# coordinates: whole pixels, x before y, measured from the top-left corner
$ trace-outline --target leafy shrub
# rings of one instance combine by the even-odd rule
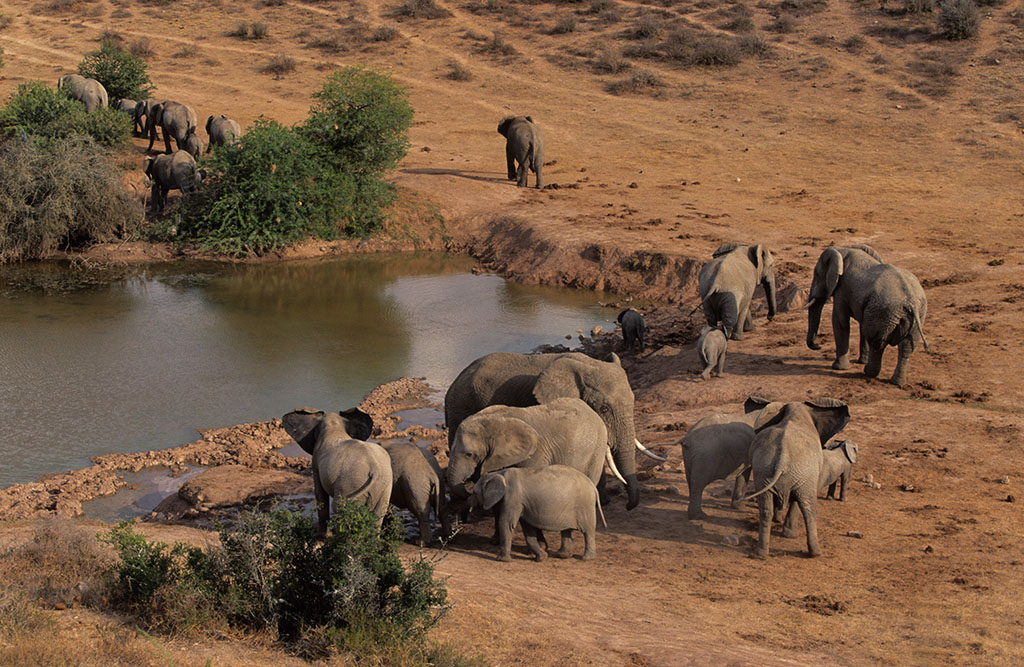
[[[19,86],[9,99],[7,106],[0,110],[0,135],[12,137],[25,135],[43,143],[77,134],[90,136],[99,144],[111,147],[125,144],[130,140],[132,123],[128,115],[106,108],[87,114],[81,103],[68,97],[67,91],[57,91],[38,81],[31,81]]]
[[[84,137],[51,140],[41,144],[16,138],[0,143],[0,263],[39,258],[60,248],[77,248],[93,242],[112,239],[118,231],[127,228],[141,217],[141,208],[128,194],[121,182],[119,171],[91,139]]]
[[[393,10],[393,15],[405,17],[427,19],[437,19],[450,17],[453,14],[448,10],[438,5],[435,0],[407,0]]]
[[[296,69],[297,64],[294,58],[282,54],[278,54],[271,57],[261,70],[263,73],[274,74],[275,80],[280,78],[285,74],[290,73]]]
[[[122,49],[112,42],[104,42],[99,51],[88,54],[78,66],[78,73],[85,77],[95,79],[103,85],[111,101],[124,98],[135,100],[150,98],[153,88],[145,66],[145,60]]]
[[[313,94],[314,103],[302,131],[313,143],[327,152],[335,163],[352,172],[378,176],[394,168],[406,153],[409,143],[407,134],[413,118],[413,110],[408,101],[407,93],[386,74],[361,67],[348,67],[333,73],[320,90]]]
[[[938,7],[939,11],[938,25],[940,33],[947,39],[955,41],[968,39],[977,36],[980,25],[980,14],[974,0],[940,0]]]

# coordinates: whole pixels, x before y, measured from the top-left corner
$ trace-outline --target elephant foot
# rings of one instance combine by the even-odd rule
[[[688,520],[692,521],[697,520],[704,520],[708,519],[708,515],[702,511],[697,511],[699,512],[688,513]]]
[[[510,555],[504,554],[500,554],[497,556],[497,560],[503,562],[510,562],[512,559]]]
[[[582,559],[583,561],[587,561],[591,560],[595,557],[595,553],[591,551],[592,552],[586,552],[582,555]]]
[[[860,365],[863,365],[867,363],[867,358],[866,360],[863,356],[856,358],[853,363]]]
[[[846,359],[840,359],[842,360],[837,360],[832,364],[832,368],[836,370],[847,370],[851,368],[850,362]]]
[[[767,560],[769,555],[768,549],[755,548],[751,554],[751,557],[756,559],[763,560]]]
[[[890,379],[890,383],[901,389],[905,387],[907,383],[905,377],[894,376]]]
[[[784,527],[782,532],[782,536],[786,538],[794,538],[799,535],[799,531],[796,529],[788,529]]]
[[[738,329],[733,332],[731,338],[733,340],[739,341],[744,340],[744,334]]]
[[[568,559],[572,557],[572,553],[571,552],[559,550],[551,555],[556,558],[563,559]]]
[[[547,554],[542,551],[535,554],[535,561],[538,562],[544,561],[547,557]],[[562,556],[557,556],[560,557]]]
[[[703,380],[708,381],[710,378],[710,371],[706,370],[700,373]]]
[[[812,551],[808,551],[807,556],[809,558],[815,558],[819,557],[823,554],[822,553],[820,549],[817,549]]]

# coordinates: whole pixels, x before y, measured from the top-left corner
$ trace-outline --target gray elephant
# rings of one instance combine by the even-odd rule
[[[771,523],[777,508],[788,508],[782,534],[787,537],[795,536],[795,514],[791,503],[798,505],[804,518],[808,552],[811,557],[820,556],[816,522],[818,483],[823,459],[822,446],[845,427],[850,418],[848,406],[844,402],[833,399],[819,399],[802,402],[777,403],[751,396],[745,407],[749,411],[760,407],[754,425],[755,435],[749,449],[749,463],[753,471],[755,492],[739,499],[739,503],[757,497],[759,505],[759,538],[755,553],[758,558],[768,558]]]
[[[717,327],[703,326],[696,348],[703,368],[701,375],[704,380],[709,380],[712,372],[717,376],[721,376],[724,371],[727,347],[727,339],[723,329]]]
[[[208,117],[205,127],[209,139],[208,152],[215,145],[222,145],[232,143],[238,139],[241,135],[241,128],[237,122],[222,114],[216,116],[212,115]]]
[[[758,412],[749,412],[742,414],[715,414],[702,418],[690,428],[680,442],[689,495],[688,518],[694,520],[708,518],[702,509],[702,494],[707,485],[714,481],[736,476],[732,498],[732,507],[739,507],[738,498],[742,495],[749,472],[747,465],[750,445],[755,435],[753,425]],[[757,410],[759,405],[751,408]]]
[[[516,524],[521,523],[527,544],[537,561],[543,560],[547,555],[540,545],[544,530],[561,531],[561,548],[554,555],[559,558],[569,558],[572,554],[572,530],[583,531],[585,542],[584,560],[592,559],[596,553],[595,539],[597,514],[601,513],[602,524],[606,523],[600,508],[597,490],[592,480],[574,468],[561,465],[553,465],[537,468],[510,468],[485,475],[475,487],[473,502],[488,511],[497,504],[496,512],[500,545],[498,561],[511,561],[511,540]]]
[[[135,110],[137,105],[136,101],[130,99],[122,98],[115,101],[113,105],[114,109],[125,113],[134,119],[135,117]]]
[[[523,408],[498,405],[488,407],[462,421],[451,444],[446,479],[453,496],[467,497],[471,490],[471,484],[486,474],[509,467],[539,467],[558,464],[566,465],[580,471],[595,484],[599,483],[606,460],[613,466],[605,423],[583,400],[576,398],[559,398],[547,403]]]
[[[750,304],[758,282],[763,286],[767,301],[769,322],[773,319],[776,312],[776,281],[774,271],[774,260],[768,248],[762,245],[746,245],[734,243],[724,243],[713,254],[713,258],[702,267],[699,276],[699,294],[707,322],[710,326],[715,327],[720,323],[727,338],[742,340],[744,332],[752,330],[754,326],[750,313]]]
[[[180,190],[183,194],[192,193],[201,181],[201,177],[196,167],[195,159],[187,152],[182,149],[169,155],[161,154],[154,157],[147,157],[145,161],[145,173],[152,182],[151,197],[154,211],[162,214],[166,201],[166,196],[169,191],[175,189]]]
[[[312,469],[320,535],[326,534],[330,512],[330,503],[345,499],[363,503],[377,515],[379,525],[389,510],[392,487],[391,459],[381,445],[364,441],[372,434],[373,422],[371,417],[356,407],[339,413],[331,413],[304,407],[288,413],[282,418],[282,424],[287,434],[312,456]]]
[[[135,136],[144,136],[151,114],[156,114],[162,107],[166,100],[144,99],[137,102],[134,109],[134,118],[135,122],[134,129]]]
[[[147,117],[147,126],[146,130],[150,140],[147,151],[151,151],[157,138],[157,126],[161,129],[167,153],[171,153],[171,139],[174,139],[179,150],[184,149],[184,143],[189,133],[189,129],[197,127],[197,119],[196,112],[189,106],[174,101],[165,101],[150,107]]]
[[[68,89],[70,97],[83,103],[88,114],[108,105],[108,96],[107,92],[101,83],[95,79],[83,77],[77,73],[60,77],[57,84],[57,89]]]
[[[841,440],[834,443],[823,451],[823,460],[818,482],[818,489],[828,486],[826,498],[834,498],[837,484],[839,485],[839,500],[844,501],[846,497],[846,488],[852,476],[852,468],[858,457],[858,447],[855,442],[848,440]]]
[[[665,460],[646,451],[636,439],[634,420],[634,396],[618,356],[612,354],[609,361],[600,361],[579,353],[541,354],[532,355],[498,352],[481,357],[465,368],[451,384],[445,396],[445,414],[450,446],[462,420],[491,405],[502,405],[522,407],[550,402],[561,397],[580,398],[603,419],[608,433],[608,441],[616,466],[626,480],[628,509],[634,508],[639,501],[639,486],[636,476],[635,448],[661,461]]]
[[[628,308],[620,313],[617,318],[617,322],[621,323],[624,348],[629,349],[637,346],[642,352],[645,347],[644,335],[645,329],[645,323],[641,313],[632,308]]]
[[[849,370],[850,317],[859,322],[860,338],[860,355],[856,363],[866,363],[864,372],[867,377],[878,377],[886,346],[897,346],[899,359],[890,382],[900,387],[905,386],[908,361],[915,348],[915,333],[919,335],[927,350],[923,329],[927,306],[924,291],[916,277],[910,272],[890,264],[883,263],[879,254],[867,245],[828,248],[822,252],[815,267],[807,305],[808,311],[807,346],[816,350],[821,347],[815,340],[823,308],[829,298],[833,297],[832,325],[836,346],[836,358],[831,367],[838,370]]]
[[[499,124],[497,130],[506,140],[507,175],[509,180],[516,180],[519,187],[527,187],[528,168],[536,174],[536,188],[543,188],[542,168],[543,164],[544,142],[543,133],[530,116],[507,116]]]
[[[451,524],[448,511],[442,471],[435,458],[430,452],[412,443],[389,443],[382,445],[391,459],[392,479],[391,504],[408,510],[416,516],[419,524],[419,546],[424,546],[430,543],[432,539],[430,516],[431,509],[441,525],[442,541],[451,537]]]
[[[204,141],[197,135],[195,127],[190,127],[187,132],[182,150],[184,150],[190,154],[196,159],[199,159],[203,152],[204,146]]]

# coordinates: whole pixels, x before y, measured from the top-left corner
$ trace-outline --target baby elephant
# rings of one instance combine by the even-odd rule
[[[527,544],[538,562],[547,556],[539,543],[543,530],[561,531],[562,543],[555,557],[568,558],[572,555],[572,529],[583,531],[585,542],[584,561],[595,556],[596,515],[601,512],[602,525],[606,525],[600,508],[596,486],[587,476],[575,469],[561,464],[535,468],[509,468],[486,475],[475,485],[473,503],[487,510],[501,503],[496,510],[500,548],[498,560],[510,562],[512,534],[517,523],[521,522]]]
[[[722,329],[704,326],[697,344],[698,353],[704,369],[700,374],[704,380],[709,380],[713,369],[716,376],[721,376],[724,370],[727,347],[727,339]]]
[[[506,140],[507,175],[509,180],[516,180],[519,187],[527,187],[528,170],[532,170],[536,176],[536,188],[543,188],[542,168],[543,164],[544,141],[542,132],[530,116],[508,116],[499,123],[497,130]]]
[[[645,325],[642,315],[633,308],[629,308],[618,314],[617,321],[621,324],[624,346],[626,348],[638,347],[642,352],[645,347],[644,337]]]
[[[818,488],[829,487],[826,498],[835,498],[836,484],[840,486],[839,501],[845,501],[846,488],[852,475],[852,467],[856,463],[858,454],[858,447],[855,442],[848,440],[841,440],[836,442],[824,450],[822,465],[820,470]]]
[[[452,533],[445,498],[445,491],[442,472],[434,456],[428,451],[414,444],[407,443],[392,443],[383,445],[391,460],[392,475],[393,481],[390,502],[395,506],[409,510],[417,517],[419,524],[419,546],[425,546],[431,542],[432,536],[430,513],[432,509],[441,525],[442,532],[441,539],[448,539]]]

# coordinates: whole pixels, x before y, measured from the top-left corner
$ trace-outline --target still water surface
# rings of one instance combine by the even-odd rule
[[[492,351],[528,351],[541,344],[565,342],[564,336],[612,320],[616,313],[597,305],[603,295],[574,290],[516,285],[493,275],[472,275],[468,258],[427,254],[379,255],[249,266],[196,263],[152,266],[117,281],[74,290],[11,289],[11,284],[57,282],[67,271],[53,267],[9,267],[0,271],[0,487],[33,479],[42,474],[86,466],[91,455],[156,449],[183,444],[196,438],[195,428],[216,427],[276,417],[301,404],[333,410],[353,406],[376,385],[404,375],[423,377],[441,389],[471,360]]]

